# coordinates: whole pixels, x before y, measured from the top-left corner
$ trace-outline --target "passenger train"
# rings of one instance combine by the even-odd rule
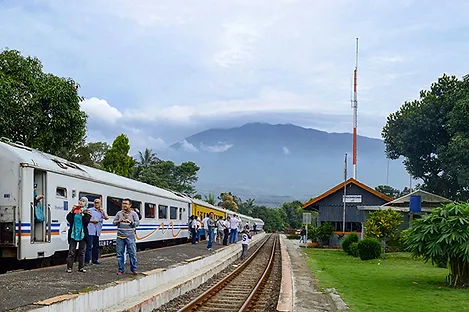
[[[202,217],[212,210],[216,216],[233,216],[233,212],[190,197],[186,195],[156,187],[134,180],[116,175],[108,172],[78,164],[2,138],[0,142],[0,260],[13,259],[23,260],[34,259],[45,259],[68,250],[68,225],[65,217],[82,196],[89,198],[89,207],[93,206],[93,200],[100,197],[103,207],[109,215],[109,220],[104,221],[100,242],[101,246],[115,243],[117,227],[112,224],[114,217],[121,208],[122,199],[127,197],[131,199],[132,208],[138,208],[142,216],[136,235],[137,247],[157,241],[185,241],[189,238],[188,221],[191,215]],[[35,182],[38,195],[44,194],[44,198],[40,200],[44,213],[44,220],[38,223],[35,218],[33,193]],[[242,221],[242,226],[249,222],[251,229],[255,221],[258,230],[262,230],[264,224],[263,220],[238,214]]]

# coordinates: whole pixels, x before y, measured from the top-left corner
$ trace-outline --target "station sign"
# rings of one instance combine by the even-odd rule
[[[347,195],[346,194],[345,199],[343,195],[343,202],[350,203],[361,203],[362,201],[362,195]]]

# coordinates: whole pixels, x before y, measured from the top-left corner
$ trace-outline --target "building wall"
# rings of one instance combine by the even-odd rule
[[[362,195],[362,203],[347,203],[346,208],[346,222],[366,222],[366,212],[357,210],[357,205],[372,205],[372,206],[385,204],[386,201],[353,184],[349,184],[346,191],[347,195]],[[313,205],[314,208],[318,209],[319,214],[318,219],[319,224],[324,221],[343,222],[343,204],[342,200],[343,196],[343,188],[336,192],[337,193],[332,194]]]

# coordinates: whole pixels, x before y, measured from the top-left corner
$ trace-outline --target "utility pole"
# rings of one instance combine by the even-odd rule
[[[358,59],[358,38],[356,38],[356,62],[354,71],[353,92],[353,105],[352,103],[353,111],[353,178],[356,179],[357,177],[357,110],[358,106],[357,101],[357,81]]]

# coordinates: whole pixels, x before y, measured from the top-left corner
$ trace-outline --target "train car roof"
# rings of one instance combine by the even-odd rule
[[[106,171],[74,163],[64,159],[17,143],[13,143],[2,138],[0,142],[0,156],[12,158],[20,164],[25,167],[27,166],[66,175],[114,186],[141,192],[166,198],[182,201],[188,203],[192,202],[188,199],[180,194],[144,183],[128,178],[123,177]]]
[[[258,218],[254,218],[250,216],[244,215],[224,208],[219,206],[215,206],[207,202],[195,198],[191,198],[189,197],[192,201],[195,204],[218,210],[218,211],[222,211],[228,214],[232,214],[230,215],[236,214],[240,216],[242,220],[243,219],[247,219],[255,221],[259,221],[263,223],[263,221],[262,220]]]

